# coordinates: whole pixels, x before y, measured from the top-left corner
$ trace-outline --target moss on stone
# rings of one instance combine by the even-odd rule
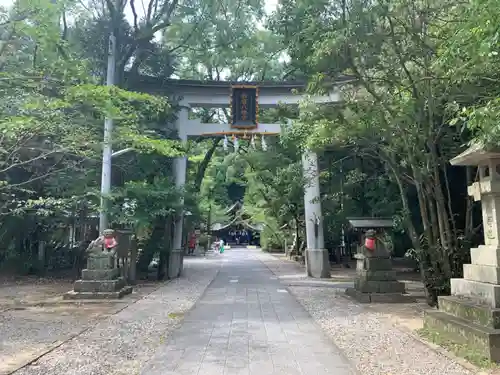
[[[424,328],[416,331],[420,337],[445,349],[451,352],[457,356],[463,358],[472,364],[483,369],[496,369],[500,368],[499,365],[491,361],[481,353],[482,352],[463,343],[459,343],[455,341],[443,334],[438,332]]]
[[[174,313],[169,313],[168,316],[170,319],[179,319],[183,317],[184,315],[184,313],[180,312],[172,312]]]
[[[454,316],[459,317],[480,325],[497,329],[500,328],[500,312],[496,309],[492,309],[488,306],[474,304],[464,300],[457,300],[456,297],[440,297],[439,300],[440,309]]]

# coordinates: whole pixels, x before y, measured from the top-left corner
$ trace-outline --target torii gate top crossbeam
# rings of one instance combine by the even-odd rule
[[[205,81],[174,79],[168,79],[162,80],[155,77],[145,76],[140,76],[139,79],[129,83],[137,90],[158,95],[165,95],[180,99],[180,104],[188,107],[221,108],[226,108],[229,106],[230,90],[233,85],[251,85],[258,86],[259,90],[259,107],[266,108],[275,107],[280,104],[293,105],[297,105],[302,98],[301,92],[304,92],[307,83],[301,82],[241,82],[219,81]],[[340,101],[340,96],[337,90],[335,90],[329,94],[310,97],[315,103],[334,103]],[[352,81],[352,77],[341,77],[336,83],[340,85],[347,82]],[[295,94],[296,90],[300,94]]]

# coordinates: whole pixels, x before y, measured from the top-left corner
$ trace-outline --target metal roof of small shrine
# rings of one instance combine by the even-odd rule
[[[349,223],[353,228],[360,229],[366,229],[387,228],[393,228],[393,218],[347,218]]]

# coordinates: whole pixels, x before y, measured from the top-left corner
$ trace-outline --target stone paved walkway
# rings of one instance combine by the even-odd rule
[[[343,375],[356,374],[340,351],[314,322],[310,316],[261,261],[256,258],[259,251],[244,249],[233,249],[220,256],[224,263],[219,273],[192,310],[187,314],[181,327],[173,333],[164,345],[158,348],[154,356],[141,371],[141,375],[254,375],[290,375],[307,374],[324,375],[328,374]]]
[[[300,303],[323,329],[333,341],[353,363],[361,374],[374,375],[485,375],[490,372],[475,372],[464,367],[451,358],[446,357],[430,348],[414,338],[405,331],[398,328],[388,316],[373,309],[368,305],[361,305],[345,297],[344,293],[345,289],[351,283],[326,281],[322,283],[315,280],[305,280],[303,268],[293,262],[281,260],[267,253],[259,252],[255,256],[264,263],[282,282]],[[399,307],[388,303],[385,308],[390,311]],[[332,270],[332,278],[336,272]],[[378,304],[379,309],[384,304]]]

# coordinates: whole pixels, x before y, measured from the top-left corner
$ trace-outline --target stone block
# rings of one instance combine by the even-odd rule
[[[466,345],[483,355],[490,360],[496,362],[500,362],[500,330],[481,326],[458,317],[457,317],[442,311],[430,310],[425,312],[424,317],[424,328],[431,331],[437,332],[449,339]]]
[[[357,272],[357,276],[359,279],[369,281],[367,280],[380,281],[395,281],[396,279],[396,271],[390,270],[392,271],[382,270],[384,271],[364,270],[358,270]]]
[[[379,287],[379,293],[383,294],[385,293],[389,294],[396,293],[402,294],[405,293],[405,285],[403,282],[395,281],[381,281]]]
[[[121,277],[115,280],[79,280],[75,282],[74,287],[74,292],[114,292],[119,290],[126,286],[125,278]]]
[[[359,291],[363,293],[378,293],[382,290],[381,289],[382,282],[380,281],[369,280],[365,281],[366,280],[357,279],[355,282],[355,288]]]
[[[454,316],[471,322],[475,324],[494,329],[500,329],[500,309],[493,308],[490,306],[482,304],[478,304],[474,299],[462,297],[450,296],[438,296],[439,310]]]
[[[88,257],[87,262],[87,269],[94,270],[112,269],[115,268],[115,257],[112,255],[107,254],[103,252],[102,255],[93,255]]]
[[[471,263],[478,265],[486,265],[496,267],[500,267],[500,248],[493,246],[480,245],[478,248],[474,248],[470,250],[471,256]]]
[[[126,295],[132,293],[132,286],[126,286],[121,289],[117,291],[111,292],[81,292],[71,291],[64,294],[63,299],[67,300],[100,299],[119,299]]]
[[[402,293],[371,293],[370,296],[370,302],[373,303],[413,303],[417,302],[415,297],[408,294]]]
[[[376,281],[372,281],[368,280],[368,281],[357,279],[354,282],[354,288],[360,292],[363,293],[378,293],[380,289],[379,290],[379,286],[380,282]]]
[[[93,270],[86,269],[82,270],[82,280],[93,280],[91,281],[100,280],[112,280],[118,278],[119,274],[119,269],[101,270]]]
[[[329,255],[327,249],[306,249],[306,260],[305,258],[307,276],[315,278],[330,278],[330,268]]]
[[[397,281],[376,281],[372,280],[364,281],[366,280],[357,279],[354,283],[355,289],[362,293],[405,293],[405,284],[401,282]]]
[[[360,303],[412,303],[416,301],[413,297],[407,294],[397,293],[363,293],[359,291],[354,288],[347,288],[345,294]]]
[[[392,263],[390,258],[372,258],[368,257],[364,259],[364,269],[375,271],[388,271],[392,270]]]
[[[356,262],[356,270],[358,271],[365,270],[365,263],[364,258],[360,258],[362,259],[357,259]]]
[[[482,282],[493,284],[500,284],[500,268],[492,266],[485,265],[469,264],[463,264],[464,275],[464,279]]]
[[[459,278],[453,278],[450,280],[451,288],[451,294],[455,296],[464,297],[469,297],[477,300],[478,303],[488,305],[494,308],[500,308],[500,285],[497,285],[481,282]]]
[[[347,288],[345,292],[347,296],[351,297],[357,301],[361,303],[369,303],[371,302],[370,293],[363,293],[359,291],[354,288]]]

